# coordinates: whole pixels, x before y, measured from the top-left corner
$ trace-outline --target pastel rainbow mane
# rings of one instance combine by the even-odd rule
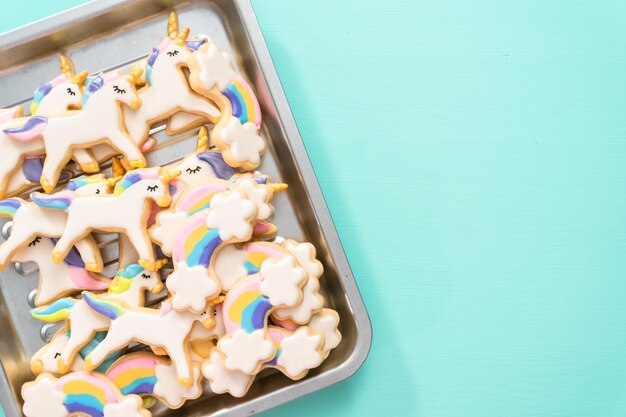
[[[10,199],[0,200],[0,217],[8,217],[13,218],[20,207],[22,203],[19,199],[12,198]]]
[[[207,163],[213,170],[219,179],[223,179],[225,180],[229,179],[236,174],[235,169],[230,166],[225,162],[221,153],[217,152],[202,152],[195,155],[200,160]]]
[[[116,80],[125,76],[121,71],[115,71],[105,75],[103,74],[96,75],[98,76],[91,77],[86,80],[88,83],[85,89],[82,100],[82,105],[84,106],[95,92],[96,92],[109,82]]]
[[[87,185],[93,184],[100,183],[105,181],[104,177],[97,175],[93,175],[89,176],[83,176],[76,178],[70,180],[64,189],[70,191],[75,191]]]
[[[204,216],[199,216],[185,225],[181,232],[177,237],[173,252],[173,257],[174,263],[184,262],[190,267],[200,265],[207,269],[212,255],[215,250],[222,242],[219,236],[219,230],[215,229],[209,229],[206,223]]]
[[[230,334],[240,328],[249,333],[265,328],[266,317],[272,306],[270,302],[263,294],[260,287],[261,279],[250,279],[246,284],[237,286],[230,291],[223,305],[223,318],[226,329]]]
[[[232,108],[232,115],[240,120],[242,124],[249,122],[255,124],[259,130],[262,118],[259,103],[256,96],[248,83],[238,74],[235,78],[222,93],[226,96],[230,103]]]
[[[152,80],[152,73],[154,65],[157,59],[163,51],[171,45],[175,41],[171,38],[166,36],[157,47],[153,48],[152,52],[148,59],[146,67],[146,80],[149,85],[153,85]],[[191,51],[195,51],[203,44],[208,40],[206,39],[195,39],[193,40],[186,40],[185,43],[186,47]]]
[[[143,267],[138,264],[132,264],[127,266],[122,270],[118,270],[115,277],[111,283],[109,287],[109,292],[116,294],[120,294],[128,291],[132,284],[134,278],[143,271]]]
[[[121,181],[116,184],[113,195],[118,196],[133,185],[143,180],[148,179],[155,179],[159,178],[159,173],[152,171],[147,171],[133,172],[131,171],[124,176]]]
[[[122,358],[110,368],[106,375],[121,391],[125,395],[133,394],[142,395],[150,394],[154,393],[154,388],[157,382],[156,367],[160,362],[157,358],[139,357],[130,356],[127,358]]]
[[[57,86],[63,83],[68,81],[66,74],[62,74],[45,83],[38,88],[34,93],[33,100],[30,106],[30,114],[35,115],[40,104],[43,99]]]

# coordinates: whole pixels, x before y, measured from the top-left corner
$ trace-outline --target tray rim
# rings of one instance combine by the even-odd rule
[[[350,378],[363,364],[369,354],[372,343],[372,324],[329,210],[310,160],[263,35],[250,0],[231,0],[241,16],[244,28],[257,59],[276,109],[276,114],[285,133],[303,182],[309,194],[312,207],[338,271],[338,276],[346,290],[345,292],[353,311],[353,316],[357,332],[355,348],[344,362],[332,369],[254,399],[243,399],[242,403],[231,408],[214,412],[210,416],[246,416],[264,411]],[[0,34],[0,50],[11,49],[32,39],[46,36],[77,20],[83,20],[131,3],[136,0],[92,0],[80,5]],[[210,2],[212,0],[191,0],[192,3]]]

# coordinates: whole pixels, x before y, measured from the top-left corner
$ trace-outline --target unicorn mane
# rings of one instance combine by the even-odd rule
[[[116,276],[109,288],[110,293],[119,294],[126,292],[131,286],[134,277],[136,277],[144,269],[138,264],[131,264],[126,267],[122,270],[117,271]]]
[[[30,311],[33,317],[46,322],[57,322],[66,319],[69,315],[69,311],[73,308],[77,301],[71,298],[62,298],[47,306],[36,308]]]
[[[131,171],[124,176],[121,181],[116,184],[114,191],[114,195],[119,195],[129,188],[134,184],[145,179],[155,179],[159,178],[159,172],[137,171]]]
[[[168,47],[172,44],[172,39],[166,36],[157,47],[153,48],[152,52],[148,59],[146,67],[146,80],[148,85],[152,85],[152,73],[153,67],[159,55]]]
[[[224,161],[223,156],[218,152],[203,152],[196,155],[198,159],[207,163],[213,170],[218,177],[218,178],[227,180],[228,179],[235,175],[236,171]]]
[[[45,83],[38,88],[34,93],[33,100],[30,106],[31,115],[35,115],[39,106],[41,102],[50,92],[55,87],[67,81],[68,80],[66,74],[62,74]]]
[[[70,180],[64,189],[71,191],[75,191],[87,185],[92,184],[98,183],[103,181],[103,175],[93,175],[91,176],[83,176]]]
[[[114,80],[118,79],[124,75],[121,71],[115,71],[105,75],[103,73],[93,77],[86,78],[87,85],[84,92],[82,102],[83,107],[91,96],[105,85],[110,82]]]

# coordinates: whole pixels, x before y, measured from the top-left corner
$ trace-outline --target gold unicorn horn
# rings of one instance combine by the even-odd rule
[[[112,176],[115,177],[122,177],[125,173],[126,171],[120,159],[113,157],[112,160]]]
[[[271,183],[270,186],[270,188],[274,193],[286,190],[287,188],[288,190],[288,184],[282,183]]]
[[[208,307],[214,307],[214,306],[223,302],[225,298],[225,296],[221,295],[223,296],[219,296],[211,300],[208,305],[210,306]]]
[[[73,78],[75,74],[75,70],[73,62],[68,56],[64,55],[60,55],[60,64],[61,72],[69,79]]]
[[[168,183],[173,179],[181,175],[181,171],[180,170],[176,170],[174,171],[168,171],[163,174],[160,176],[160,180],[165,183]]]
[[[155,264],[156,271],[161,269],[166,265],[168,264],[168,259],[166,258],[161,258],[163,259],[158,259]]]
[[[199,130],[197,142],[197,145],[195,153],[198,154],[208,151],[209,147],[209,140],[208,131],[206,127],[205,126],[201,126]]]
[[[176,12],[175,11],[171,11],[169,15],[168,22],[168,26],[167,30],[168,32],[168,36],[173,39],[177,37],[178,31],[178,16]]]
[[[143,73],[143,67],[142,69],[140,65],[133,65],[130,70],[128,76],[127,74],[127,79],[130,83],[134,85],[140,83],[141,81],[141,76]]]
[[[115,186],[118,182],[122,180],[123,176],[116,176],[112,178],[110,178],[105,180],[105,182],[107,185],[107,186],[111,187]]]
[[[74,81],[77,85],[82,86],[82,85],[88,76],[88,71],[84,71],[74,76]]]
[[[175,43],[180,46],[186,46],[185,42],[189,36],[190,30],[189,28],[185,28],[180,32],[179,32],[177,37],[175,38],[174,43]]]

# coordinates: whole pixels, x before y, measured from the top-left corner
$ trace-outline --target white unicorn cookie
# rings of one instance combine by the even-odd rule
[[[124,396],[116,386],[105,376],[97,373],[85,372],[74,372],[74,373],[58,378],[46,373],[39,375],[35,381],[27,383],[22,387],[21,394],[24,401],[23,412],[26,417],[66,417],[80,415],[86,417],[152,417],[151,412],[144,408],[141,397],[134,395]]]
[[[52,254],[54,261],[59,263],[75,242],[92,231],[115,233],[122,233],[127,236],[139,255],[138,263],[147,269],[154,270],[157,264],[152,243],[148,235],[147,228],[151,209],[148,203],[153,200],[160,207],[168,207],[171,202],[169,187],[170,181],[180,174],[180,171],[164,171],[159,168],[131,170],[117,183],[112,195],[82,196],[72,192],[62,192],[51,196],[34,192],[31,196],[34,202],[42,207],[67,211],[67,224]]]
[[[169,409],[177,409],[183,406],[186,401],[199,398],[202,393],[202,375],[199,364],[193,364],[193,384],[190,386],[180,385],[176,369],[170,360],[155,355],[147,352],[137,352],[123,356],[111,366],[106,375],[120,390],[125,395],[135,394],[143,397],[148,396],[153,397],[164,403]]]
[[[31,313],[33,317],[46,322],[57,322],[63,320],[67,321],[70,334],[69,340],[57,359],[59,372],[66,373],[72,365],[79,351],[85,347],[94,337],[97,332],[107,330],[110,325],[110,320],[106,317],[95,313],[84,299],[63,298],[48,306],[33,309]],[[113,300],[126,306],[138,307],[144,305],[144,291],[151,291],[158,294],[163,289],[163,285],[157,272],[145,270],[139,264],[133,264],[117,272],[106,294],[100,296],[102,300]]]
[[[7,217],[12,218],[12,224],[10,236],[0,247],[0,269],[5,267],[12,259],[16,251],[23,246],[31,243],[37,237],[59,238],[64,232],[67,221],[67,214],[52,207],[48,208],[39,206],[33,202],[27,202],[17,197],[0,201],[0,217]],[[64,201],[62,195],[89,196],[96,196],[110,194],[113,186],[120,180],[119,178],[107,179],[102,174],[90,176],[84,176],[71,180],[67,185],[64,192],[58,193],[46,197],[52,201]],[[76,240],[75,244],[85,265],[85,269],[96,272],[101,271],[103,266],[100,251],[93,237],[87,233]],[[66,252],[60,259],[58,263],[65,258]]]
[[[91,78],[83,97],[82,109],[53,117],[35,116],[23,121],[12,122],[2,128],[3,134],[15,142],[3,150],[3,158],[10,163],[17,164],[27,156],[42,154],[41,143],[44,142],[45,158],[40,182],[46,192],[51,192],[58,180],[61,171],[70,159],[72,151],[77,148],[87,148],[99,143],[106,142],[122,153],[132,167],[145,167],[145,159],[139,147],[130,138],[125,128],[123,115],[120,109],[122,104],[131,108],[139,108],[141,101],[135,90],[133,74],[127,76],[118,71],[105,75],[99,75]]]
[[[215,146],[223,153],[225,161],[231,166],[251,170],[255,169],[260,165],[261,157],[266,148],[265,141],[258,135],[261,124],[261,113],[259,103],[252,89],[242,76],[238,75],[233,69],[228,55],[219,51],[215,44],[208,41],[204,45],[200,46],[197,51],[190,55],[188,62],[190,72],[189,81],[191,88],[217,104],[222,115],[212,132],[212,140]]]
[[[129,307],[124,304],[100,297],[84,291],[83,297],[92,310],[112,321],[106,337],[85,359],[87,369],[92,369],[99,365],[112,352],[126,346],[133,341],[137,341],[153,347],[159,347],[165,350],[174,363],[180,384],[188,387],[193,385],[194,381],[193,368],[189,352],[189,335],[195,322],[201,322],[208,328],[214,327],[215,322],[212,311],[213,305],[222,302],[220,298],[213,300],[202,314],[197,314],[189,312],[178,312],[172,309],[170,300],[165,301],[158,310],[149,308],[135,307]]]

